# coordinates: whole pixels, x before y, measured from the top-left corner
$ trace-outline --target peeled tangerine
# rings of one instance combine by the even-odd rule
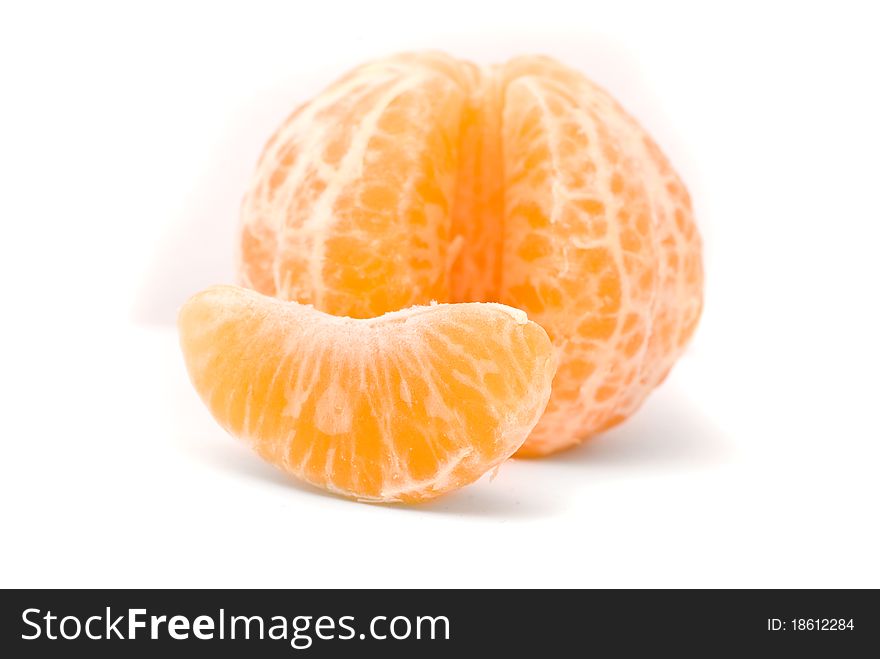
[[[535,456],[566,448],[627,418],[665,377],[695,329],[702,304],[701,248],[686,189],[652,139],[608,94],[577,72],[545,57],[521,57],[500,65],[484,68],[437,53],[400,55],[358,67],[290,115],[267,144],[244,204],[240,246],[240,283],[268,295],[309,304],[329,314],[366,318],[435,300],[448,303],[498,302],[523,310],[546,330],[558,354],[559,364],[547,409],[517,454]],[[424,414],[407,421],[407,432],[395,438],[398,454],[411,440],[417,444],[437,419],[464,418],[469,407],[455,396],[443,399],[448,408],[420,399],[427,389],[410,389],[406,396],[386,387],[387,405],[419,405]],[[519,384],[524,400],[489,416],[485,433],[501,412],[521,407],[522,419],[530,418],[536,394]],[[450,306],[418,314],[419,325],[454,312]],[[367,436],[382,425],[354,415],[351,422]],[[481,354],[504,370],[513,358],[500,351]],[[345,486],[370,484],[370,496],[382,496],[374,473]],[[298,466],[297,458],[262,448],[274,461]],[[402,476],[402,482],[416,482],[444,470]],[[343,465],[353,449],[335,448]],[[534,325],[516,325],[520,332],[538,335]],[[513,443],[506,443],[483,467],[499,458]],[[321,467],[312,461],[306,464],[313,479]],[[437,382],[451,374],[437,366]],[[469,437],[475,446],[484,441],[478,433]],[[470,381],[488,396],[492,388]],[[463,359],[472,345],[460,344]],[[380,320],[372,328],[399,321]],[[543,361],[531,367],[543,374]],[[518,434],[529,424],[517,422]],[[492,409],[488,402],[473,409]]]
[[[264,459],[316,486],[361,500],[414,502],[429,499],[472,482],[502,462],[520,447],[546,407],[555,368],[553,349],[545,331],[519,310],[499,304],[441,304],[411,308],[370,319],[339,318],[293,302],[286,302],[238,287],[213,287],[194,296],[182,308],[179,318],[180,340],[192,383],[214,416],[232,434],[247,439]]]

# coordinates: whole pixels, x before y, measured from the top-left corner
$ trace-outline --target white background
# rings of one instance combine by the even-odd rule
[[[694,586],[880,586],[878,514],[880,285],[880,48],[870,3],[549,2],[321,2],[26,4],[0,9],[0,267],[2,271],[0,486],[0,586]],[[670,378],[630,422],[581,448],[539,462],[508,462],[497,475],[428,506],[411,508],[359,505],[292,483],[217,428],[188,383],[173,328],[174,311],[188,295],[209,284],[230,281],[239,202],[263,143],[285,115],[347,69],[377,55],[430,47],[488,63],[523,53],[547,53],[579,68],[612,92],[654,135],[689,185],[706,247],[706,312],[693,344]]]

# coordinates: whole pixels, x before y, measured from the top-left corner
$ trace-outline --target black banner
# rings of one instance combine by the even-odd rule
[[[65,656],[75,651],[91,657],[190,656],[194,653],[235,652],[244,656],[309,657],[367,655],[438,657],[490,647],[494,654],[549,656],[589,653],[603,647],[624,653],[653,647],[657,650],[713,654],[738,649],[850,656],[880,647],[880,601],[877,591],[808,590],[664,591],[558,591],[536,590],[497,591],[417,590],[216,590],[186,591],[144,590],[3,590],[0,647],[6,657]]]

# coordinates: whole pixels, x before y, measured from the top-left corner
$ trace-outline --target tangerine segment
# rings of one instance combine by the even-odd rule
[[[336,493],[369,501],[425,501],[470,483],[512,455],[519,448],[546,407],[555,368],[554,350],[544,330],[520,311],[500,304],[444,304],[409,308],[372,319],[355,319],[328,315],[309,306],[279,300],[244,288],[221,286],[205,290],[187,301],[179,315],[180,340],[191,381],[215,418],[232,435],[246,439],[265,460],[310,483]]]
[[[287,120],[263,152],[258,183],[244,201],[244,215],[267,220],[245,224],[241,245],[241,283],[261,291],[360,318],[368,318],[416,304],[450,299],[449,240],[459,161],[460,121],[467,99],[465,80],[468,70],[449,67],[444,59],[425,57],[414,67],[406,58],[385,60],[361,67],[329,88],[321,97],[301,108]]]
[[[544,326],[560,350],[560,363],[549,408],[518,455],[534,456],[552,452],[609,427],[630,416],[663,378],[681,353],[696,324],[702,301],[701,247],[686,192],[680,180],[645,132],[606,92],[576,72],[546,57],[525,57],[512,60],[501,69],[505,93],[502,135],[505,159],[504,276],[498,300],[527,310],[532,318]]]
[[[499,302],[523,309],[546,329],[559,353],[559,368],[546,412],[518,455],[540,455],[566,448],[627,418],[665,377],[694,331],[702,306],[701,247],[686,189],[650,137],[609,95],[578,72],[546,57],[520,57],[498,66],[481,67],[437,53],[399,55],[358,68],[298,110],[268,143],[242,211],[240,282],[267,294],[309,303],[328,313],[368,318],[405,306],[430,302]]]

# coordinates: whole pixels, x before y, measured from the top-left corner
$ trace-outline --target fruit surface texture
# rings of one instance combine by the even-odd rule
[[[247,289],[223,286],[207,289],[188,300],[179,314],[180,340],[190,378],[209,410],[227,431],[248,441],[263,459],[312,484],[335,493],[368,501],[419,502],[464,486],[500,464],[522,445],[547,405],[555,366],[553,347],[543,328],[528,320],[524,312],[498,304],[442,304],[411,308],[370,319],[340,318],[297,303],[278,300]]]
[[[546,330],[558,354],[558,369],[547,409],[517,455],[538,456],[569,447],[629,417],[667,374],[695,330],[702,304],[701,245],[686,189],[663,154],[639,124],[603,90],[578,72],[546,57],[523,57],[485,68],[440,53],[398,55],[357,68],[295,111],[267,143],[243,206],[240,239],[240,283],[272,297],[309,304],[330,314],[364,319],[427,303],[496,302],[523,310]]]

